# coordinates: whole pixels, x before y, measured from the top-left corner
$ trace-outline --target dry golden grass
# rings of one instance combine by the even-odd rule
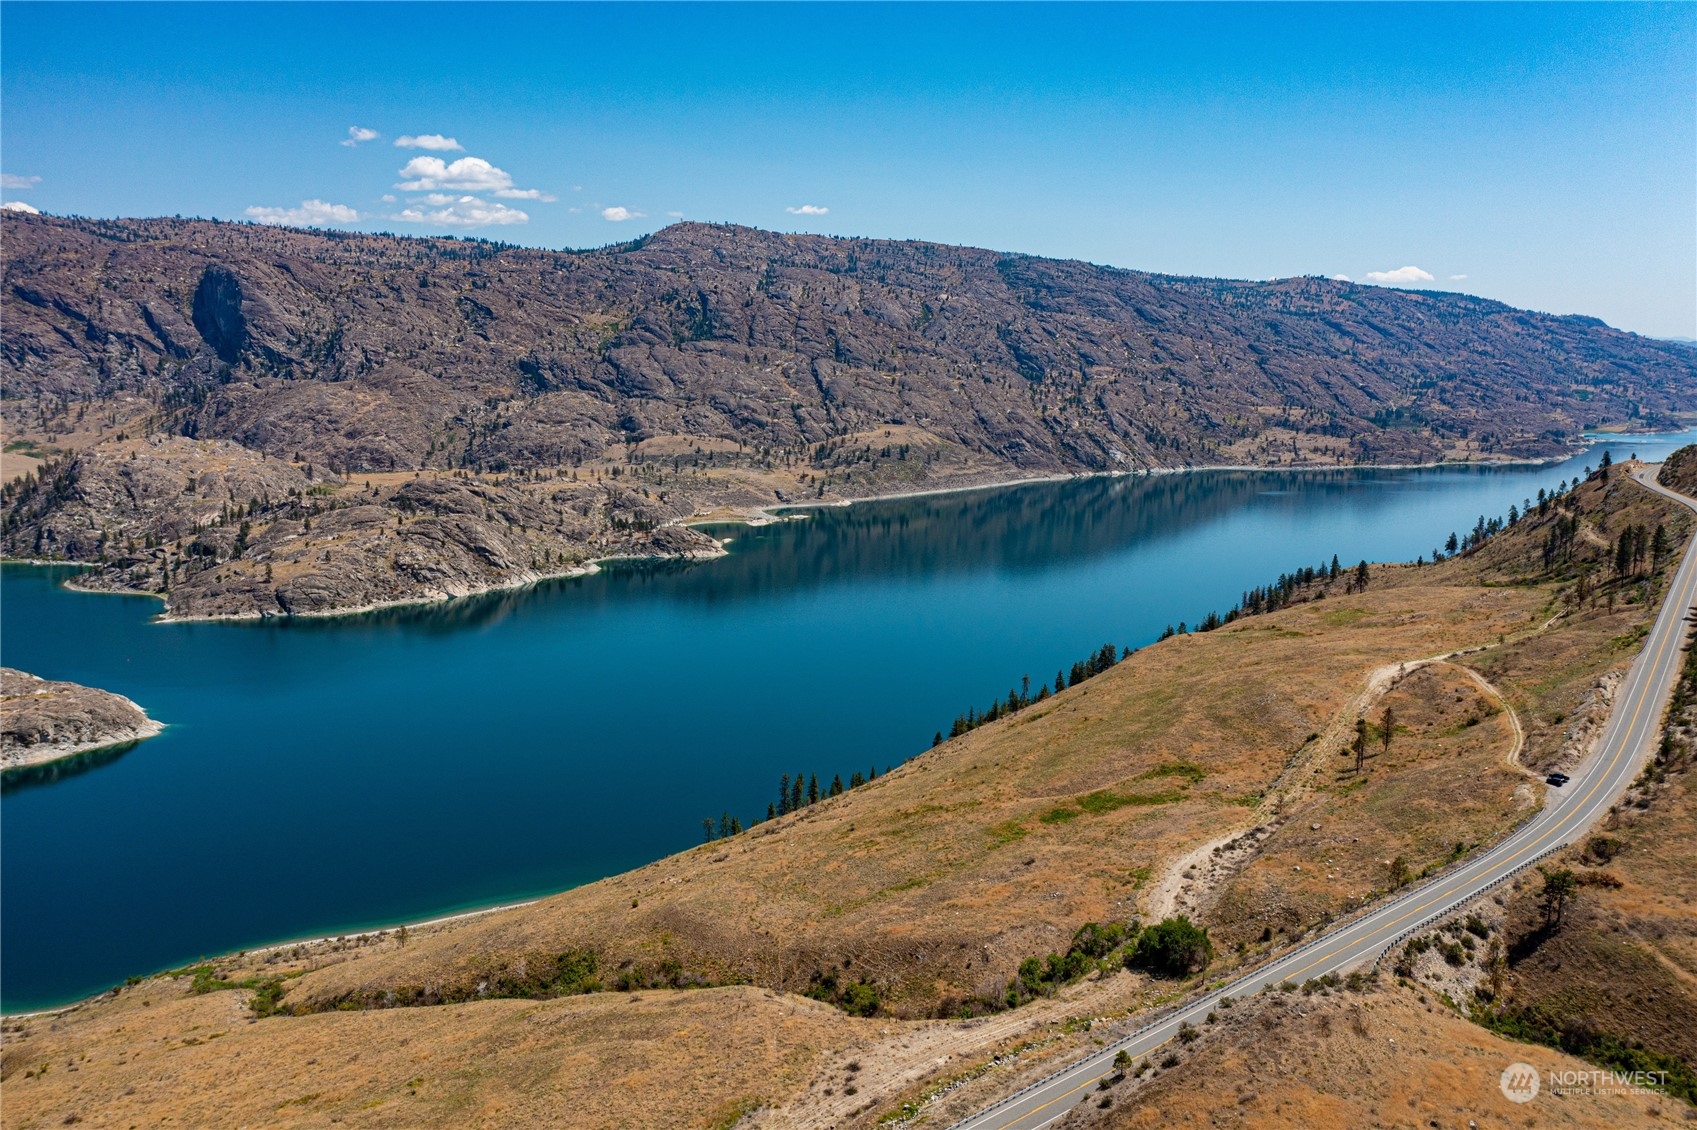
[[[1256,801],[1279,780],[1291,755],[1383,664],[1491,639],[1529,624],[1546,601],[1537,591],[1404,585],[1305,606],[1146,649],[1102,676],[1003,722],[979,729],[862,788],[743,834],[541,902],[417,939],[403,951],[374,953],[310,973],[290,993],[291,1003],[320,1007],[351,999],[377,1001],[390,991],[456,996],[527,956],[595,947],[609,970],[625,962],[652,968],[669,959],[704,977],[804,989],[816,971],[877,980],[892,1008],[922,1015],[978,994],[994,997],[1022,957],[1060,948],[1080,922],[1130,918],[1147,878],[1192,845],[1257,820]]]
[[[1378,701],[1370,716],[1377,722],[1387,707],[1393,711],[1393,739],[1387,751],[1374,733],[1360,774],[1349,755],[1328,757],[1315,792],[1261,842],[1260,850],[1230,878],[1204,916],[1223,944],[1244,943],[1254,954],[1327,918],[1358,908],[1367,898],[1392,887],[1389,862],[1401,857],[1412,874],[1454,859],[1458,842],[1468,850],[1497,840],[1536,808],[1542,790],[1532,791],[1525,774],[1505,760],[1516,739],[1506,712],[1467,675],[1451,664],[1436,664],[1413,671]]]
[[[1500,1073],[1515,1061],[1530,1064],[1547,1080],[1549,1071],[1586,1071],[1592,1066],[1554,1050],[1504,1040],[1412,990],[1391,989],[1374,993],[1263,997],[1230,1008],[1191,1048],[1176,1048],[1182,1062],[1150,1081],[1114,1088],[1114,1105],[1104,1110],[1092,1099],[1056,1126],[1058,1130],[1128,1130],[1147,1127],[1244,1127],[1313,1130],[1320,1127],[1444,1128],[1583,1127],[1613,1130],[1620,1127],[1683,1124],[1684,1103],[1656,1095],[1588,1095],[1557,1098],[1545,1092],[1524,1105],[1510,1102],[1499,1088]]]
[[[1697,848],[1697,792],[1688,763],[1654,788],[1636,790],[1599,827],[1606,862],[1586,840],[1549,864],[1574,868],[1583,883],[1559,930],[1544,931],[1536,874],[1520,885],[1509,904],[1510,976],[1506,1005],[1511,1011],[1532,1006],[1554,1019],[1642,1042],[1650,1049],[1697,1065]]]
[[[334,1123],[351,1127],[704,1127],[729,1125],[743,1111],[789,1094],[817,1069],[825,1051],[872,1028],[824,1004],[753,988],[570,997],[549,1001],[496,1000],[433,1008],[253,1021],[237,991],[192,995],[185,979],[154,981],[62,1018],[27,1021],[27,1038],[11,1031],[5,1056],[3,1124],[10,1130],[62,1125],[73,1115],[86,1126],[317,1127]]]
[[[872,1126],[883,1112],[984,1064],[993,1052],[1031,1043],[1016,1064],[986,1072],[947,1100],[949,1109],[985,1102],[1093,1038],[1064,1019],[1141,1011],[1174,987],[1127,973],[1072,985],[1056,998],[976,1021],[905,1020],[997,995],[1021,958],[1064,948],[1078,924],[1146,914],[1155,880],[1199,845],[1285,817],[1245,869],[1221,876],[1228,898],[1202,908],[1224,941],[1268,920],[1300,930],[1343,906],[1395,850],[1418,867],[1499,833],[1522,813],[1509,716],[1466,670],[1485,672],[1528,724],[1526,759],[1560,756],[1569,710],[1630,655],[1657,596],[1574,604],[1571,575],[1523,585],[1542,530],[1533,523],[1442,567],[1380,567],[1371,586],[1151,647],[1078,688],[937,748],[877,782],[736,836],[525,907],[397,936],[218,961],[226,977],[296,973],[283,1004],[307,1013],[248,1022],[245,991],[189,997],[183,983],[157,980],[5,1036],[6,1125],[32,1125],[72,1113],[117,1126],[171,1116],[190,1124],[231,1125],[366,1119],[377,1125],[683,1125],[756,1097],[776,1104],[759,1117],[769,1126]],[[1209,1112],[1264,1124],[1451,1124],[1443,1089],[1493,1084],[1505,1048],[1535,1064],[1554,1058],[1406,1001],[1384,1005],[1376,1040],[1331,1057],[1292,1014],[1289,1040],[1224,1046],[1258,1082],[1259,1098],[1238,1105],[1233,1076],[1174,1071],[1159,1081],[1159,1106],[1179,1120]],[[597,950],[601,982],[688,975],[761,987],[399,1007],[380,1006],[470,996],[577,946]],[[1680,545],[1690,525],[1644,491],[1616,483],[1581,492],[1598,543],[1629,514],[1668,522]],[[879,984],[888,1013],[870,1022],[769,990],[805,990],[822,973]],[[1376,746],[1360,779],[1328,735],[1351,732],[1359,711],[1377,721],[1387,701],[1401,720],[1388,753]],[[1448,1050],[1424,1059],[1365,1053],[1387,1041],[1443,1040]],[[1373,691],[1375,672],[1460,649],[1468,651]],[[1669,891],[1622,887],[1641,902],[1692,895],[1663,877]],[[1678,966],[1692,956],[1678,940],[1661,951]]]

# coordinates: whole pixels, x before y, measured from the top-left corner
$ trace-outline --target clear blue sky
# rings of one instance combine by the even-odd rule
[[[4,198],[52,212],[103,216],[185,214],[424,233],[457,232],[545,246],[588,246],[626,239],[682,216],[782,229],[963,243],[1177,273],[1242,277],[1384,273],[1545,310],[1588,313],[1645,334],[1697,337],[1697,6],[1171,6],[501,5],[4,5],[0,7]]]

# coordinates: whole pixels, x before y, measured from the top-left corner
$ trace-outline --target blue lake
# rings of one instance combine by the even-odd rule
[[[170,729],[118,756],[8,775],[0,802],[0,993],[7,1012],[50,1006],[106,989],[123,978],[262,943],[337,933],[552,892],[639,865],[699,841],[701,817],[764,815],[781,773],[842,774],[893,765],[922,751],[967,706],[983,707],[1030,674],[1033,687],[1105,642],[1140,646],[1170,624],[1230,608],[1243,590],[1303,564],[1410,559],[1595,463],[1602,449],[1656,459],[1697,436],[1613,439],[1560,465],[1272,473],[1210,472],[1041,484],[815,510],[804,520],[711,531],[730,540],[728,558],[691,565],[619,564],[595,576],[435,606],[336,619],[268,624],[154,624],[155,600],[65,591],[63,569],[5,565],[0,592],[0,661],[39,674],[131,696]]]

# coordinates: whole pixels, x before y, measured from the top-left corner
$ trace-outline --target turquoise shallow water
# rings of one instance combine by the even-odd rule
[[[152,624],[158,602],[60,589],[64,570],[6,565],[0,579],[0,661],[38,673],[122,692],[171,725],[165,734],[115,757],[7,779],[0,800],[0,998],[8,1012],[54,1005],[205,954],[411,919],[563,889],[697,843],[702,816],[763,814],[781,773],[879,771],[923,750],[959,711],[985,705],[1029,673],[1035,685],[1106,641],[1142,645],[1168,624],[1228,608],[1243,590],[1298,565],[1414,556],[1595,462],[1597,448],[1561,466],[1287,473],[1214,472],[1045,484],[816,510],[804,521],[713,531],[730,539],[730,557],[691,565],[618,564],[595,576],[433,607],[283,624]],[[1611,441],[1613,454],[1657,457],[1697,435]]]

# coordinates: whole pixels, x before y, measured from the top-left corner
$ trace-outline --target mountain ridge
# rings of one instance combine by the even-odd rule
[[[1542,455],[1592,422],[1665,421],[1697,383],[1690,354],[1579,316],[1540,315],[1464,294],[1391,290],[1312,278],[1258,282],[1182,277],[938,244],[771,233],[752,228],[684,223],[602,250],[558,252],[455,240],[306,232],[209,221],[79,221],[7,216],[4,371],[9,400],[44,394],[96,396],[129,380],[198,403],[178,424],[284,457],[300,453],[359,472],[449,464],[429,432],[454,432],[458,464],[525,466],[553,456],[588,457],[610,442],[684,431],[779,444],[816,442],[875,424],[914,424],[1024,469],[1083,470],[1273,459],[1222,457],[1233,444],[1285,425],[1350,462],[1435,461],[1459,437],[1497,454]],[[260,416],[256,401],[293,423],[309,401],[341,429],[316,436]],[[286,394],[277,381],[354,386],[365,396]],[[488,399],[511,405],[498,438],[487,433]],[[423,391],[445,394],[437,420],[417,400]],[[68,370],[78,364],[99,374],[94,387]]]
[[[1579,317],[1535,314],[1474,296],[1360,286],[1310,277],[1263,282],[1179,277],[939,244],[789,234],[685,222],[607,249],[557,252],[466,240],[309,231],[190,219],[79,220],[8,213],[1,222],[0,411],[13,457],[47,460],[7,486],[0,546],[9,555],[95,562],[82,584],[167,594],[172,615],[272,615],[444,597],[575,571],[606,555],[713,553],[706,537],[676,527],[697,517],[751,515],[766,508],[1058,475],[1219,465],[1332,467],[1562,456],[1587,426],[1668,427],[1697,403],[1697,354]],[[419,474],[456,483],[407,486]]]

